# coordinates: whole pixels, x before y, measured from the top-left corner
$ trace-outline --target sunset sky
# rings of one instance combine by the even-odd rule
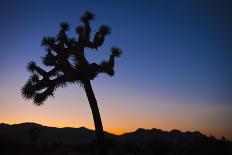
[[[75,27],[81,24],[80,17],[87,9],[96,15],[95,20],[91,23],[93,32],[96,32],[101,24],[108,24],[112,30],[111,35],[106,37],[105,44],[96,51],[87,50],[86,54],[89,60],[98,62],[109,57],[111,46],[119,46],[123,51],[122,57],[116,60],[116,73],[113,78],[103,74],[97,77],[92,83],[98,102],[105,130],[117,134],[133,131],[139,128],[158,128],[166,130],[178,129],[184,131],[193,131],[197,130],[207,135],[212,134],[219,138],[223,136],[232,140],[232,28],[232,3],[228,0],[208,1],[204,0],[176,1],[171,0],[149,1],[125,0],[105,1],[75,0],[71,1],[67,0],[62,1],[2,0],[0,6],[0,112],[0,123],[12,124],[26,122],[33,122],[49,126],[64,127],[78,127],[83,126],[94,129],[91,111],[84,90],[77,85],[70,85],[65,88],[61,88],[56,91],[54,98],[50,98],[40,107],[33,105],[32,101],[27,101],[22,98],[20,90],[29,77],[26,67],[27,63],[32,60],[41,65],[41,57],[45,55],[44,48],[40,46],[41,39],[45,36],[53,36],[57,34],[60,22],[68,22],[71,27],[68,35],[75,36]]]

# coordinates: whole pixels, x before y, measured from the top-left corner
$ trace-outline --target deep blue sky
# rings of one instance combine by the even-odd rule
[[[75,36],[74,30],[77,25],[81,24],[79,18],[87,9],[96,15],[96,19],[91,23],[95,33],[101,24],[107,24],[111,26],[112,30],[112,34],[106,38],[105,44],[97,52],[87,51],[87,56],[92,60],[100,61],[109,56],[109,51],[110,47],[116,45],[120,47],[124,52],[121,58],[117,60],[115,77],[99,76],[94,83],[97,92],[105,92],[103,91],[112,92],[111,97],[116,96],[120,98],[128,98],[128,107],[135,106],[145,113],[152,107],[157,110],[159,103],[154,103],[156,99],[166,106],[185,107],[190,105],[199,109],[203,106],[210,107],[214,106],[227,109],[219,112],[221,124],[227,126],[232,130],[232,125],[229,124],[227,116],[232,116],[232,60],[232,19],[232,5],[230,1],[207,1],[203,0],[175,1],[127,1],[123,0],[119,1],[92,1],[88,0],[82,1],[23,1],[1,1],[0,12],[0,21],[1,25],[0,34],[0,45],[1,93],[4,103],[0,104],[9,104],[6,95],[12,91],[5,92],[6,88],[18,90],[18,92],[28,76],[25,66],[28,61],[34,60],[40,65],[40,59],[45,53],[40,44],[41,39],[45,36],[50,35],[55,35],[59,29],[59,23],[63,21],[70,23],[71,29],[69,35]],[[141,99],[142,103],[133,104],[137,99]],[[19,95],[12,94],[12,98],[19,98]],[[105,94],[99,93],[99,97]],[[169,112],[164,109],[163,113]],[[150,117],[157,117],[155,114]],[[175,113],[181,113],[181,110]]]

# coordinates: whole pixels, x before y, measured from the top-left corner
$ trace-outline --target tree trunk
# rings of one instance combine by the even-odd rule
[[[100,113],[98,108],[97,101],[94,94],[90,81],[91,80],[87,80],[84,82],[84,86],[87,97],[90,105],[93,117],[95,128],[96,139],[97,145],[97,151],[98,155],[106,155],[108,154],[105,146],[104,133],[103,126],[101,120]]]

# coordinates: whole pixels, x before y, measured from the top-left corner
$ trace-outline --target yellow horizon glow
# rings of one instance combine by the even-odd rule
[[[5,121],[0,122],[2,123],[9,124],[9,125],[25,123],[27,122],[30,123],[34,123],[49,127],[62,128],[68,127],[77,128],[84,127],[91,130],[95,130],[94,127],[93,122],[91,122],[88,124],[83,125],[79,126],[71,123],[66,122],[61,122],[43,121],[41,120],[37,122],[38,121],[29,121],[11,120],[7,120]],[[226,137],[226,139],[232,140],[231,133],[227,132],[229,133],[222,135],[220,131],[217,131],[219,130],[213,128],[208,131],[206,130],[189,130],[185,128],[171,128],[171,124],[168,128],[168,125],[163,125],[163,126],[167,126],[162,128],[157,127],[156,129],[160,129],[164,131],[170,131],[174,129],[180,130],[181,132],[192,131],[190,132],[197,131],[198,131],[207,136],[208,136],[211,134],[216,137],[216,138],[221,139],[222,136],[225,137]],[[133,132],[137,130],[138,128],[142,128],[140,127],[132,127],[124,128],[122,127],[118,129],[112,128],[110,127],[105,127],[104,130],[105,131],[109,133],[111,133],[115,135],[121,135],[127,133]],[[155,127],[142,127],[145,129],[152,129]],[[161,124],[159,125],[162,126]],[[158,122],[157,124],[159,124]],[[107,126],[107,124],[105,125]],[[213,130],[213,134],[212,132]]]
[[[107,93],[108,90],[101,89],[101,93],[96,93],[103,124],[105,131],[118,135],[129,132],[133,132],[139,128],[149,129],[154,128],[160,129],[165,131],[169,131],[173,129],[177,129],[183,131],[199,131],[206,135],[211,134],[218,138],[225,137],[232,140],[232,127],[229,123],[232,115],[231,112],[232,106],[228,104],[224,106],[217,104],[210,104],[190,103],[186,104],[180,103],[176,103],[172,100],[164,99],[160,99],[156,97],[139,96],[139,95],[134,92],[134,96],[138,96],[135,100],[132,94],[120,92],[116,90],[111,91],[113,95]],[[13,124],[28,122],[32,122],[47,126],[56,127],[85,127],[93,130],[94,128],[92,114],[87,99],[83,91],[77,89],[74,91],[70,89],[66,89],[65,91],[58,91],[54,99],[50,98],[46,101],[45,105],[38,107],[32,104],[31,101],[25,101],[18,92],[6,92],[12,89],[8,89],[2,93],[0,115],[0,123]],[[18,95],[13,98],[8,95],[13,93]],[[143,105],[145,102],[150,104]]]

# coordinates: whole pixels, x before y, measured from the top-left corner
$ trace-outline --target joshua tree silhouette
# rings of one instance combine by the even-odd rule
[[[59,87],[63,87],[70,83],[77,83],[84,87],[92,112],[95,127],[97,146],[97,151],[99,155],[106,155],[107,153],[105,146],[104,137],[104,133],[100,115],[97,103],[91,84],[90,80],[94,80],[96,76],[100,73],[105,73],[110,76],[114,76],[114,59],[121,56],[121,52],[120,48],[114,47],[111,48],[111,54],[108,61],[104,60],[100,64],[92,63],[88,62],[85,56],[84,49],[86,48],[95,49],[97,50],[103,43],[106,35],[109,35],[111,31],[109,27],[103,24],[96,33],[94,37],[91,42],[90,34],[91,32],[90,21],[94,19],[94,14],[87,11],[81,18],[83,25],[81,26],[77,26],[75,30],[78,36],[77,39],[73,38],[69,38],[66,33],[69,29],[69,25],[66,23],[61,23],[60,25],[61,29],[56,37],[44,37],[42,40],[41,45],[45,47],[47,53],[42,59],[43,64],[47,66],[53,67],[50,71],[46,71],[38,66],[32,61],[28,63],[27,67],[28,71],[32,74],[29,78],[25,85],[21,88],[22,96],[26,99],[33,99],[35,105],[42,105],[45,100],[50,96],[53,96],[54,91]]]

